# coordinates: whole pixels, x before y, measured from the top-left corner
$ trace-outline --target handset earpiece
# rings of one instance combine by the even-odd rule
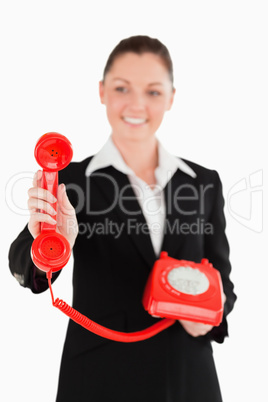
[[[58,180],[58,171],[64,169],[71,161],[73,154],[72,146],[69,140],[64,136],[58,133],[50,132],[40,137],[35,147],[34,155],[39,165],[43,168],[41,184],[41,187],[48,190],[57,198]],[[62,235],[56,232],[56,225],[52,225],[47,223],[41,223],[41,232],[33,242],[31,250],[32,259],[35,265],[41,270],[45,272],[50,276],[54,272],[58,271],[66,265],[71,255],[71,249],[68,240]],[[57,211],[57,202],[50,205]]]
[[[40,137],[35,147],[34,154],[35,158],[38,163],[45,171],[52,172],[56,172],[65,168],[71,161],[73,154],[72,146],[69,140],[64,136],[58,133],[54,132],[49,132]]]

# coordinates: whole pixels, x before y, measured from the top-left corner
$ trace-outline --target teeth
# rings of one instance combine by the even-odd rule
[[[142,124],[146,122],[146,119],[136,118],[126,117],[122,118],[128,123],[135,125],[137,125]]]

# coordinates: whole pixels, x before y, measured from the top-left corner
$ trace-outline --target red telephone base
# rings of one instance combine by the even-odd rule
[[[172,259],[166,252],[162,252],[159,260],[156,261],[146,285],[143,297],[143,306],[148,313],[154,316],[188,320],[217,326],[221,323],[223,314],[223,289],[220,274],[205,258],[199,264],[189,261]]]

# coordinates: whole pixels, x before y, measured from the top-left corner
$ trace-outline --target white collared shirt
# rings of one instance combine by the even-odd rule
[[[196,173],[183,161],[179,158],[172,155],[166,151],[158,140],[158,165],[155,171],[156,184],[153,188],[137,176],[134,172],[125,162],[120,152],[114,143],[111,135],[108,140],[96,155],[91,160],[85,172],[86,176],[90,176],[92,172],[105,167],[112,166],[119,171],[127,175],[139,203],[148,226],[152,243],[156,256],[159,256],[163,239],[166,210],[165,205],[164,188],[178,168],[195,179]]]

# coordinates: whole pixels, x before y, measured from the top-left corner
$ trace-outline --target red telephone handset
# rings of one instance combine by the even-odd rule
[[[66,137],[58,133],[52,132],[42,135],[35,146],[35,157],[38,163],[43,169],[41,186],[49,191],[57,198],[58,178],[58,171],[64,169],[71,161],[73,154],[72,145]],[[34,264],[41,270],[46,272],[49,277],[55,272],[63,268],[67,263],[70,257],[71,253],[70,245],[66,238],[60,234],[56,232],[56,225],[52,225],[47,223],[41,223],[41,233],[35,239],[32,245],[31,253]],[[57,201],[51,206],[57,211]]]
[[[222,319],[223,309],[223,293],[220,275],[207,260],[203,259],[200,264],[188,261],[169,258],[166,252],[162,252],[160,258],[155,263],[145,289],[143,299],[144,308],[152,315],[164,318],[148,328],[138,332],[126,333],[115,331],[104,327],[91,320],[74,309],[62,300],[58,299],[54,300],[51,283],[52,273],[62,269],[68,261],[71,253],[69,242],[60,234],[56,232],[56,226],[45,223],[41,225],[41,234],[33,241],[31,253],[33,261],[37,267],[46,272],[52,299],[53,306],[57,308],[78,324],[98,335],[113,340],[123,342],[135,342],[150,338],[172,325],[179,319],[183,319],[219,325]],[[35,158],[43,170],[42,187],[48,189],[56,198],[58,182],[58,171],[65,168],[71,161],[73,153],[71,144],[67,138],[60,134],[52,132],[44,135],[38,140],[35,149]],[[56,209],[56,203],[51,205]]]

